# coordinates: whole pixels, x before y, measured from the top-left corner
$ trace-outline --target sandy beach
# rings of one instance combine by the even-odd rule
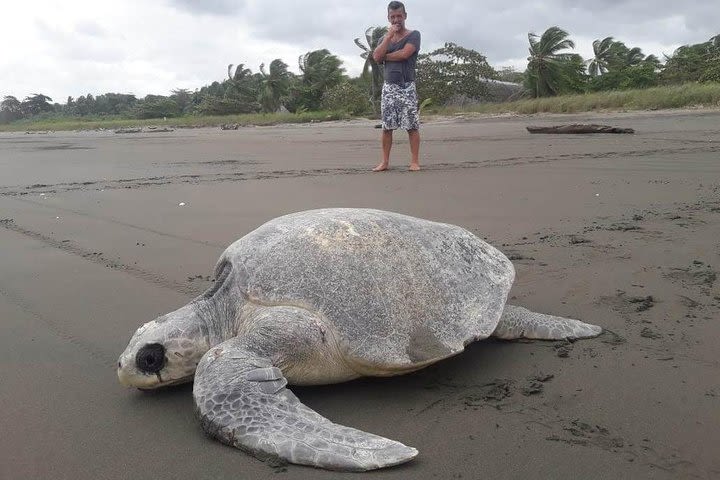
[[[575,115],[466,117],[433,120],[422,125],[421,172],[407,172],[408,146],[405,132],[398,132],[389,172],[371,173],[379,158],[379,131],[370,120],[289,126],[179,130],[166,133],[60,132],[44,134],[0,133],[0,479],[104,479],[375,478],[400,479],[706,479],[720,477],[720,111],[681,111]],[[303,402],[333,421],[400,441],[419,449],[419,456],[409,464],[368,474],[341,474],[292,465],[267,464],[206,437],[196,419],[190,385],[146,393],[120,386],[115,371],[116,360],[139,325],[183,305],[212,284],[212,267],[226,246],[271,218],[291,212],[319,207],[370,207],[461,225],[504,251],[517,267],[511,302],[537,311],[581,319],[607,329],[599,338],[574,342],[482,341],[457,356],[407,376],[292,389]],[[594,122],[636,129],[635,135],[530,135],[525,126]]]

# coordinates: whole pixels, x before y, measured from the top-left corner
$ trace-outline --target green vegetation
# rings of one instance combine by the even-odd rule
[[[352,118],[346,113],[340,112],[314,111],[297,113],[280,113],[236,114],[218,116],[204,115],[189,115],[165,120],[161,119],[149,119],[143,120],[122,118],[94,117],[71,118],[57,117],[38,119],[32,118],[20,120],[7,125],[0,125],[0,131],[57,131],[80,130],[111,129],[134,127],[146,127],[150,126],[176,128],[214,127],[226,124],[237,124],[241,126],[268,126],[281,124],[302,123],[309,123],[347,119]]]
[[[540,36],[531,32],[528,36],[530,46],[529,51],[527,74],[525,80],[526,87],[529,94],[536,97],[557,95],[561,93],[574,92],[578,90],[583,70],[582,65],[582,57],[562,51],[575,48],[574,42],[568,38],[569,34],[558,27],[551,27]]]
[[[662,61],[610,36],[593,41],[593,58],[586,60],[572,51],[576,46],[569,33],[554,25],[541,34],[528,33],[529,51],[527,68],[522,72],[507,67],[495,69],[480,52],[451,43],[418,57],[417,83],[423,114],[453,113],[459,105],[476,112],[516,112],[520,113],[677,108],[699,105],[717,107],[720,84],[720,34],[698,44],[682,46]],[[298,58],[299,75],[292,73],[281,59],[273,59],[266,70],[264,62],[255,73],[243,64],[227,66],[227,79],[194,90],[176,89],[169,96],[149,95],[140,99],[131,94],[114,93],[69,97],[63,105],[39,92],[20,100],[7,94],[0,103],[0,130],[54,130],[108,128],[155,125],[182,127],[237,123],[241,125],[264,125],[291,122],[306,122],[362,116],[377,117],[383,70],[372,58],[371,52],[387,31],[385,27],[370,27],[365,32],[365,43],[355,38],[365,64],[360,77],[348,78],[341,60],[326,49],[308,52]]]
[[[382,38],[388,31],[387,27],[370,27],[365,32],[367,45],[364,45],[358,37],[354,39],[355,44],[364,51],[360,55],[365,61],[360,79],[368,85],[368,97],[374,112],[379,113],[380,109],[380,99],[383,81],[383,69],[373,58],[372,53],[380,42]]]
[[[463,109],[446,109],[433,111],[434,113],[451,114],[460,111],[482,113],[513,113],[524,114],[547,113],[572,113],[598,111],[652,110],[680,108],[687,107],[711,107],[720,108],[720,83],[689,83],[681,85],[656,87],[644,89],[602,92],[529,99],[499,103],[486,103]]]
[[[354,116],[362,115],[373,109],[366,91],[356,84],[345,81],[329,89],[324,93],[321,104],[321,109],[332,111],[342,111]]]
[[[485,56],[473,50],[467,49],[452,43],[446,43],[444,47],[420,56],[417,66],[417,87],[420,100],[431,99],[434,104],[441,105],[451,102],[456,102],[459,98],[472,99],[484,98],[487,93],[487,84],[486,79],[497,79],[497,73],[488,63]]]
[[[720,83],[690,83],[682,85],[620,91],[602,92],[527,99],[506,102],[477,104],[469,107],[434,107],[430,98],[424,100],[421,110],[425,118],[462,113],[495,114],[509,113],[524,114],[549,113],[573,113],[599,111],[656,110],[689,107],[711,107],[720,108]],[[164,120],[146,120],[99,117],[86,117],[75,119],[57,117],[40,120],[31,118],[0,126],[0,131],[42,131],[85,130],[151,126],[181,128],[210,127],[236,123],[241,126],[266,126],[282,124],[319,122],[351,119],[356,113],[343,108],[331,111],[317,111],[297,113],[277,113],[226,115],[221,116],[191,115]],[[345,83],[330,92],[323,102],[336,103],[344,95],[353,96],[357,102],[362,101],[358,87]],[[353,103],[343,102],[344,108]]]

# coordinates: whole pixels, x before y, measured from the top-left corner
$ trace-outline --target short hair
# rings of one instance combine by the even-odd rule
[[[405,7],[403,3],[399,1],[391,1],[388,5],[388,11],[402,9],[403,13],[406,13]]]

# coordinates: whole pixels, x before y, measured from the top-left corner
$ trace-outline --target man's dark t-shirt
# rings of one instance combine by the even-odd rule
[[[419,31],[415,30],[397,43],[390,43],[387,49],[387,53],[395,52],[403,49],[409,43],[414,45],[416,49],[412,56],[404,61],[385,61],[384,66],[384,81],[387,83],[400,84],[404,84],[415,81],[415,73],[418,54],[420,48],[421,36]]]

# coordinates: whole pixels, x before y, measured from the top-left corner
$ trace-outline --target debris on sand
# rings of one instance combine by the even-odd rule
[[[623,232],[632,231],[642,230],[642,228],[636,225],[631,224],[623,222],[618,222],[620,223],[615,223],[606,228],[606,230],[611,231],[619,231]]]
[[[509,253],[507,256],[509,260],[513,261],[526,260],[535,260],[535,258],[531,257],[518,253]]]
[[[619,134],[633,134],[636,132],[631,128],[624,128],[593,124],[571,124],[569,125],[561,125],[545,127],[537,126],[529,126],[525,128],[532,134],[582,134],[604,133]]]
[[[590,240],[586,238],[574,235],[570,235],[570,239],[569,242],[571,245],[582,244],[591,243],[591,240]]]
[[[174,132],[174,128],[166,127],[148,126],[146,130],[155,133],[159,133]]]
[[[144,127],[125,127],[114,130],[114,133],[119,134],[133,134],[147,132],[157,133],[174,132],[175,128],[166,127],[150,126]]]

